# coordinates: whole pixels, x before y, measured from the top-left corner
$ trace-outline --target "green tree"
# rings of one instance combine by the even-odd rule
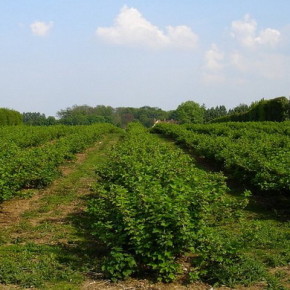
[[[128,125],[128,123],[132,122],[136,120],[135,118],[136,112],[136,108],[128,107],[120,107],[116,109],[114,117],[114,122],[116,125],[121,127],[124,128]]]
[[[59,111],[57,114],[60,123],[70,125],[87,125],[95,123],[112,123],[113,121],[113,116],[114,110],[112,107],[106,106],[101,106],[91,107],[87,105],[77,106],[76,104],[75,106]]]
[[[51,116],[48,116],[46,119],[46,125],[56,125],[57,123],[57,119],[56,121],[55,117]]]
[[[187,101],[181,104],[180,104],[176,110],[176,119],[182,123],[203,123],[204,121],[205,107],[200,105],[197,103],[193,101]]]
[[[136,109],[135,114],[135,118],[142,124],[146,127],[150,127],[154,124],[154,120],[161,120],[168,119],[168,113],[159,108],[155,107],[143,106],[145,107],[143,107]]]
[[[42,126],[55,125],[57,122],[55,118],[55,117],[52,116],[46,117],[45,114],[42,114],[38,112],[26,112],[22,114],[23,122],[24,124],[29,125],[38,126]]]
[[[234,108],[229,110],[229,114],[243,113],[249,111],[250,107],[246,104],[239,104],[238,106],[234,107]]]
[[[212,107],[208,109],[206,109],[204,117],[204,121],[207,122],[208,122],[216,118],[218,118],[227,115],[227,110],[225,106],[223,105],[220,106]]]

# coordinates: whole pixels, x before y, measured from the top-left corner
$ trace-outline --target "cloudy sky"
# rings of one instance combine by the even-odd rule
[[[140,107],[146,105],[157,107],[167,110],[174,109],[181,103],[188,100],[193,100],[208,107],[224,104],[229,108],[242,103],[250,104],[252,101],[290,95],[290,0],[178,0],[130,0],[126,1],[118,0],[1,0],[0,7],[0,107],[8,107],[24,112],[41,112],[47,115],[55,115],[58,110],[77,104],[123,106]]]

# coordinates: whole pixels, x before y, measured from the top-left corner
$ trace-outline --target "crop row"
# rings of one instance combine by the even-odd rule
[[[184,125],[187,129],[197,133],[201,133],[218,136],[230,136],[233,138],[238,138],[245,135],[249,136],[253,136],[258,135],[261,133],[272,134],[285,136],[290,136],[290,121],[283,122],[233,122],[222,123],[208,124],[190,124]]]
[[[12,127],[10,126],[6,126],[0,127],[0,136],[1,142],[0,147],[0,151],[2,151],[2,148],[14,146],[15,147],[23,148],[36,147],[46,143],[47,142],[58,139],[62,137],[67,136],[74,133],[81,128],[81,126],[77,127],[60,125],[56,126],[43,127],[41,126],[27,126],[21,125],[23,126],[16,126]]]
[[[153,132],[157,132],[174,139],[188,148],[193,149],[195,153],[206,157],[219,163],[233,176],[246,183],[249,183],[261,191],[266,192],[278,192],[286,194],[290,194],[290,138],[287,134],[289,131],[289,122],[279,123],[269,123],[265,122],[260,124],[252,123],[235,124],[231,123],[225,124],[196,125],[189,125],[185,126],[166,124],[159,124],[153,128]]]
[[[232,205],[230,198],[226,195],[227,189],[223,175],[208,173],[195,167],[193,160],[180,149],[167,142],[162,142],[158,137],[148,133],[145,129],[137,124],[131,124],[125,138],[115,147],[110,156],[111,162],[105,165],[97,171],[99,179],[94,188],[95,195],[91,200],[88,207],[88,213],[91,219],[91,233],[108,248],[109,254],[102,267],[107,276],[113,279],[125,278],[136,273],[149,274],[160,280],[171,281],[181,270],[180,263],[186,253],[190,252],[192,256],[199,256],[200,265],[206,265],[207,261],[221,265],[223,260],[217,252],[217,246],[213,237],[209,238],[211,230],[218,222],[231,215]],[[191,277],[198,277],[197,265],[194,271],[186,269]],[[231,255],[223,248],[223,253]]]
[[[34,144],[41,144],[41,146],[24,148],[17,146],[12,140],[10,144],[7,137],[6,142],[2,144],[0,158],[0,201],[6,200],[12,197],[18,192],[23,189],[37,188],[41,188],[49,184],[60,173],[58,168],[64,161],[73,159],[74,154],[82,151],[88,146],[92,144],[99,139],[105,133],[115,130],[114,126],[108,124],[104,125],[89,126],[69,127],[65,128],[39,127],[35,132],[35,140],[40,140]],[[43,136],[52,136],[53,134],[54,138],[49,138],[42,140]],[[17,130],[17,127],[10,127],[10,131]],[[12,132],[10,136],[17,136]],[[22,127],[25,132],[25,127]]]

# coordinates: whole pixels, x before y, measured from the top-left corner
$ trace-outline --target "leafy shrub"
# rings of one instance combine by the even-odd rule
[[[15,195],[22,189],[33,188],[43,188],[52,182],[60,173],[58,167],[67,160],[72,160],[75,154],[80,152],[101,138],[102,135],[119,129],[109,124],[98,124],[100,125],[89,126],[67,127],[63,126],[47,127],[35,127],[31,128],[23,127],[19,128],[15,127],[0,129],[0,136],[3,135],[3,142],[0,146],[0,202],[11,198]],[[27,137],[24,133],[30,132]]]
[[[207,229],[223,221],[225,217],[220,213],[230,214],[229,202],[225,196],[227,189],[222,174],[209,174],[195,167],[191,158],[181,150],[168,144],[162,144],[156,136],[151,135],[143,128],[137,124],[131,124],[125,138],[112,152],[110,158],[111,162],[97,172],[101,179],[93,189],[95,194],[88,207],[88,212],[91,218],[92,234],[107,246],[109,252],[109,256],[102,268],[110,279],[116,279],[125,278],[135,273],[150,273],[158,280],[169,281],[174,280],[181,270],[178,260],[188,252],[200,254],[202,250],[197,249],[200,243],[199,239],[205,239],[208,233]],[[220,212],[216,215],[218,207]]]
[[[153,131],[175,139],[177,144],[181,144],[196,153],[214,161],[227,171],[230,175],[242,182],[250,185],[263,192],[290,194],[290,173],[289,169],[290,159],[290,140],[288,132],[289,126],[289,122],[279,123],[266,123],[252,123],[242,124],[234,123],[184,126],[169,124],[159,124],[154,127]]]

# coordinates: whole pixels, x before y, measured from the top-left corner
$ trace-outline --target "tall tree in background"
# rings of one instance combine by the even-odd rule
[[[115,109],[114,120],[114,124],[120,127],[124,128],[126,127],[128,123],[135,121],[136,121],[135,116],[135,114],[136,108],[128,107],[120,107]]]
[[[126,107],[120,107],[115,109],[109,106],[99,105],[95,107],[91,107],[86,105],[79,106],[75,106],[62,110],[57,113],[60,123],[70,125],[85,125],[102,122],[112,123],[120,127],[124,128],[131,122],[137,121],[141,123],[146,127],[151,127],[153,124],[155,119],[168,119],[168,113],[164,111],[159,108],[146,106],[140,108]]]
[[[46,117],[45,114],[42,114],[38,112],[26,112],[22,114],[23,119],[23,123],[27,125],[39,126],[43,126],[54,125],[57,123],[56,118],[52,116]]]
[[[223,106],[210,107],[212,108],[206,109],[204,117],[204,121],[207,122],[208,122],[216,118],[218,118],[227,115],[227,111],[226,107],[222,105]]]
[[[250,108],[251,107],[246,104],[240,104],[232,109],[230,109],[228,113],[230,114],[243,113],[249,111]]]
[[[169,114],[161,109],[156,107],[153,107],[145,106],[136,110],[136,113],[135,118],[146,127],[150,127],[153,126],[154,122],[154,120],[161,120],[168,119]]]
[[[102,105],[94,107],[91,107],[87,105],[78,106],[76,105],[74,106],[57,112],[57,116],[59,117],[59,122],[63,124],[70,125],[87,125],[95,123],[113,123],[113,117],[114,109],[108,105],[107,107]]]
[[[200,105],[197,103],[193,101],[187,101],[181,104],[180,104],[176,110],[176,117],[179,122],[184,123],[204,123],[205,107]]]

